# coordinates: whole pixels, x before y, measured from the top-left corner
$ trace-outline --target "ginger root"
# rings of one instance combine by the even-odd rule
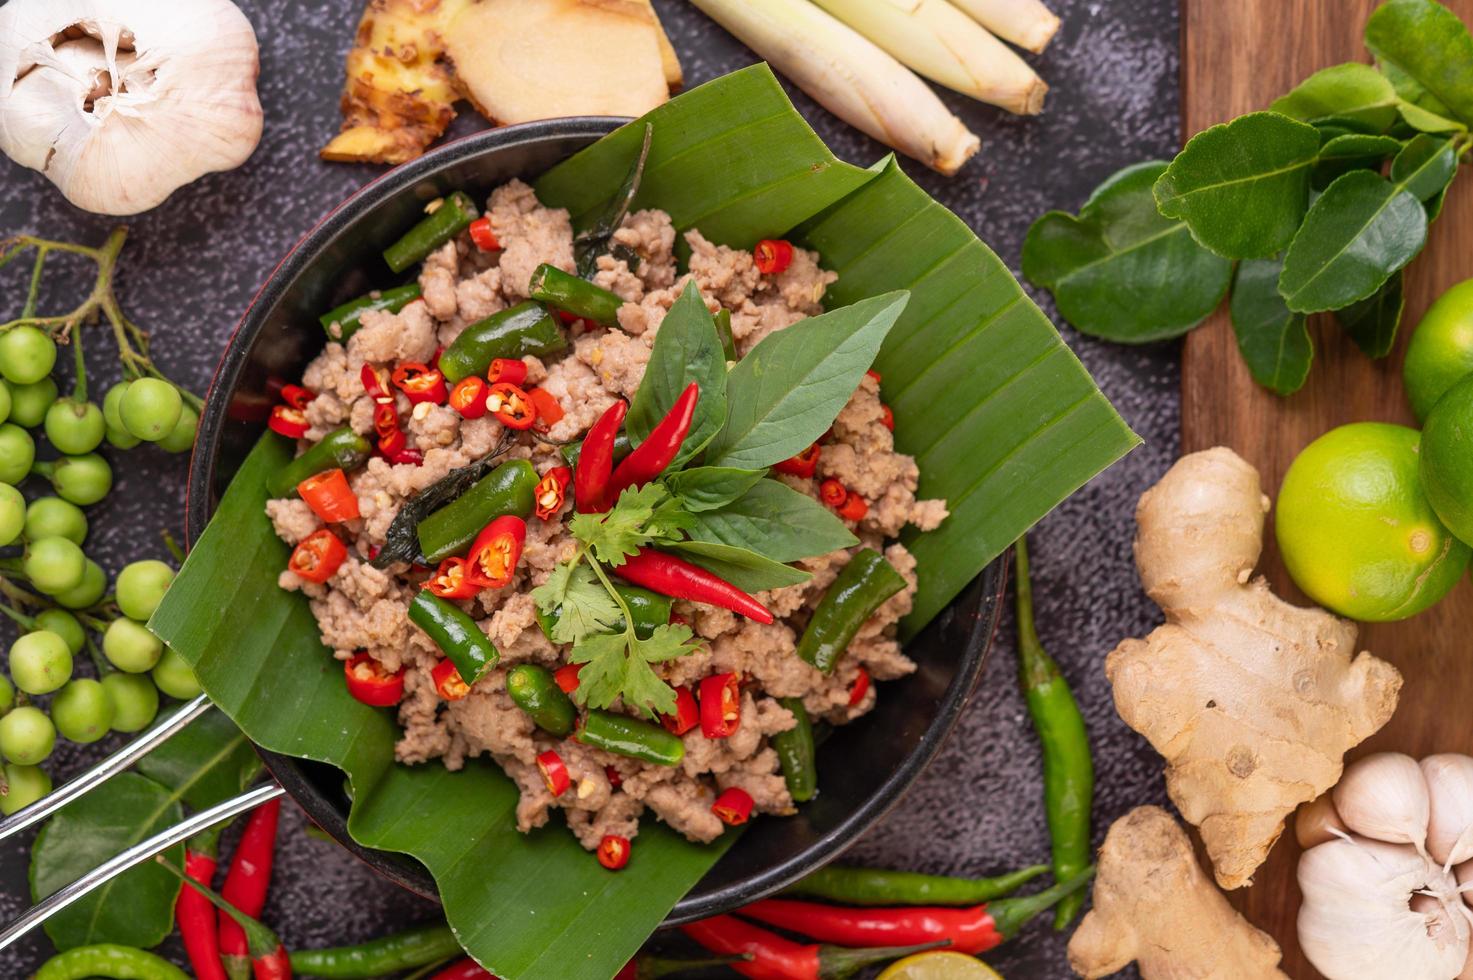
[[[1184,830],[1164,809],[1142,805],[1114,822],[1099,853],[1092,907],[1068,943],[1069,964],[1081,977],[1094,978],[1117,972],[1135,960],[1144,979],[1189,977],[1198,980],[1254,980],[1287,976],[1276,967],[1282,954],[1273,939],[1247,922],[1203,874]]]
[[[1356,626],[1317,608],[1299,608],[1276,598],[1262,578],[1249,581],[1261,551],[1268,498],[1262,494],[1258,471],[1230,450],[1220,447],[1182,457],[1138,503],[1135,556],[1144,587],[1168,620],[1145,639],[1127,639],[1108,655],[1106,667],[1118,713],[1165,757],[1168,794],[1186,820],[1199,828],[1220,885],[1230,889],[1248,885],[1294,809],[1332,787],[1342,774],[1344,753],[1382,727],[1394,712],[1402,678],[1393,666],[1365,652],[1355,655]]]

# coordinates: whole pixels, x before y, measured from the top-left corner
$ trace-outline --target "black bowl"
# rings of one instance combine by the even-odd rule
[[[296,379],[326,342],[317,315],[370,289],[391,284],[379,252],[419,217],[426,202],[460,188],[481,196],[510,177],[533,177],[618,126],[621,119],[573,118],[495,129],[452,142],[371,182],[331,212],[295,246],[264,283],[242,319],[216,371],[201,421],[189,477],[187,523],[190,540],[198,539],[233,474],[263,430],[263,406],[269,405],[268,378]],[[906,648],[920,669],[905,681],[885,685],[876,710],[838,731],[818,750],[823,792],[793,818],[755,821],[739,842],[671,912],[669,925],[725,911],[775,891],[832,859],[897,802],[937,751],[971,696],[996,629],[1005,576],[1003,559],[992,563],[945,612]],[[269,770],[318,825],[376,870],[416,893],[434,899],[435,885],[423,866],[406,856],[363,847],[348,836],[342,774],[330,766],[262,752]]]

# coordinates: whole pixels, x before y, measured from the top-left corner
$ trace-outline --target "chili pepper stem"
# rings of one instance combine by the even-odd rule
[[[825,944],[819,946],[819,980],[842,980],[867,967],[895,960],[918,953],[951,945],[948,939],[928,943],[906,946],[877,947],[860,949]]]
[[[283,946],[274,932],[257,920],[247,915],[213,890],[189,877],[160,854],[155,860],[190,887],[202,895],[239,925],[246,934],[251,957],[257,959],[270,956]]]
[[[987,906],[999,935],[1005,940],[1012,938],[1033,917],[1065,898],[1080,891],[1092,879],[1096,868],[1092,864],[1074,877],[1031,895],[997,900]]]

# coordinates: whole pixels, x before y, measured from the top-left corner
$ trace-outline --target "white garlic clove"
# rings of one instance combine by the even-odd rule
[[[1429,793],[1430,810],[1427,837],[1427,849],[1433,859],[1444,865],[1458,864],[1473,858],[1473,758],[1464,755],[1447,753],[1429,756],[1421,760],[1420,764]]]
[[[1331,794],[1327,792],[1308,803],[1301,805],[1295,814],[1294,825],[1296,839],[1300,847],[1306,850],[1319,844],[1335,839],[1342,834],[1348,833],[1348,829],[1338,815]]]
[[[1457,865],[1453,870],[1454,875],[1465,903],[1473,910],[1473,860]]]
[[[1357,834],[1392,843],[1408,843],[1424,854],[1430,810],[1428,788],[1418,763],[1409,756],[1399,753],[1377,753],[1359,759],[1349,765],[1332,792],[1335,807],[1343,823]]]

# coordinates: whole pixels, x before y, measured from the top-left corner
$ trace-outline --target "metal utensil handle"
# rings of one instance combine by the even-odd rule
[[[180,708],[131,742],[36,802],[0,821],[0,842],[43,820],[64,806],[128,767],[171,737],[211,707],[208,697],[201,695]]]
[[[200,812],[120,853],[57,891],[8,924],[0,934],[0,950],[4,949],[34,928],[116,876],[201,831],[283,795],[285,790],[273,783],[254,788],[241,795]]]

